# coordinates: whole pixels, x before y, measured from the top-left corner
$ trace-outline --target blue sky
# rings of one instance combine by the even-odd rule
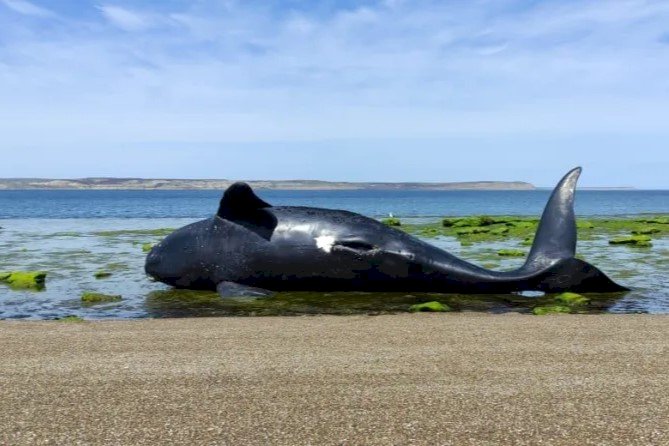
[[[332,180],[409,181],[522,180],[549,186],[567,169],[577,164],[586,167],[582,185],[629,185],[646,188],[669,188],[669,1],[584,1],[473,0],[469,1],[268,1],[252,0],[168,1],[0,0],[0,177],[68,177],[101,176],[257,179],[311,178]]]

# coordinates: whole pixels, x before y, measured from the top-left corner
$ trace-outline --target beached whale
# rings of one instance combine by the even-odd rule
[[[441,249],[373,219],[347,211],[302,207],[274,207],[257,197],[246,183],[235,183],[223,194],[217,214],[211,218],[191,224],[172,233],[149,252],[145,267],[146,273],[160,281],[179,288],[217,289],[221,296],[263,296],[275,291],[392,291],[460,293],[505,293],[527,291],[562,292],[609,292],[626,290],[595,267],[575,257],[577,233],[573,204],[576,185],[581,169],[576,167],[562,179],[552,194],[541,219],[533,246],[524,265],[515,271],[500,272],[488,270],[458,258]]]

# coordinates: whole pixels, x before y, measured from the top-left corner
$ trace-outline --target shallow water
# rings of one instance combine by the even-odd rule
[[[537,302],[536,298],[504,295],[473,296],[376,293],[282,293],[270,299],[221,300],[215,293],[174,291],[162,284],[148,280],[143,271],[145,255],[141,244],[158,242],[163,236],[140,231],[161,228],[178,228],[196,219],[77,218],[73,219],[5,219],[0,222],[0,271],[17,270],[43,270],[48,272],[46,289],[42,291],[17,291],[0,284],[0,319],[52,319],[74,314],[89,319],[238,315],[297,314],[323,313],[342,314],[405,311],[414,303],[438,300],[460,311],[483,311],[494,312],[517,311],[526,312]],[[657,238],[652,248],[611,247],[606,236],[579,242],[579,255],[609,274],[615,281],[634,289],[629,293],[593,296],[593,311],[669,313],[669,240]],[[489,268],[502,270],[515,268],[523,262],[523,258],[500,258],[496,253],[499,248],[519,248],[519,240],[477,244],[463,248],[456,239],[441,237],[426,240],[463,258]],[[84,291],[96,291],[109,294],[122,294],[123,302],[98,305],[84,305],[79,298]],[[94,273],[100,269],[111,269],[112,277],[95,280]],[[130,230],[126,233],[105,234],[100,232]]]

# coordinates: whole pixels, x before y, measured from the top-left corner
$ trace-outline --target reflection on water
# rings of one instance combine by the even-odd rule
[[[51,319],[68,315],[78,315],[87,319],[234,315],[313,314],[317,313],[338,314],[394,312],[405,311],[415,303],[437,300],[450,306],[457,311],[475,311],[496,312],[517,311],[526,312],[533,306],[551,298],[532,298],[509,295],[466,296],[442,294],[370,293],[281,293],[271,298],[222,300],[215,293],[175,290],[148,279],[143,273],[144,255],[141,244],[157,242],[165,234],[152,229],[171,227],[175,228],[194,221],[190,219],[94,219],[22,220],[3,220],[0,232],[0,271],[23,270],[43,270],[49,272],[45,291],[17,291],[0,284],[0,318]],[[633,288],[632,292],[615,295],[591,295],[591,311],[669,313],[669,240],[658,238],[650,249],[609,246],[606,237],[579,242],[579,255],[608,273],[617,282]],[[462,247],[455,239],[437,238],[429,241],[459,256],[486,267],[503,270],[518,267],[524,259],[498,257],[496,251],[502,248],[519,248],[519,239]],[[96,305],[82,305],[80,297],[85,290],[123,296],[123,301]],[[95,275],[100,269],[110,273],[109,277],[96,280]]]

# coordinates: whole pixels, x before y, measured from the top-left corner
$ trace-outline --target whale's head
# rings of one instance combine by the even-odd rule
[[[156,280],[180,288],[196,288],[209,289],[215,287],[214,283],[207,249],[212,244],[207,234],[211,225],[210,220],[204,220],[184,227],[173,232],[151,249],[147,256],[145,266],[145,272]]]

